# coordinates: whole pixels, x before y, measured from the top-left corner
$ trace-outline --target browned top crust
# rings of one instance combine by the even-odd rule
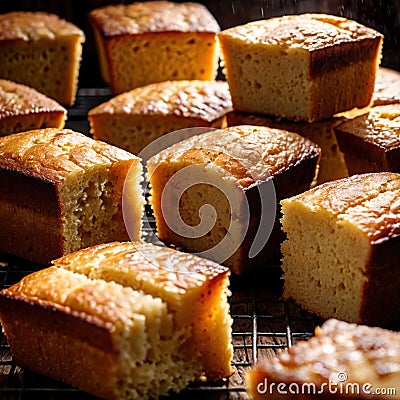
[[[324,14],[301,14],[299,15],[290,15],[269,19],[256,21],[222,31],[219,35],[228,36],[252,44],[258,44],[276,46],[287,48],[297,48],[312,51],[336,45],[367,39],[383,38],[381,34],[374,30],[364,26],[354,21],[341,17]]]
[[[197,164],[206,164],[208,168],[218,168],[222,174],[226,174],[227,179],[232,179],[240,186],[246,188],[258,181],[264,181],[275,175],[279,174],[306,159],[312,157],[317,157],[320,153],[319,146],[295,133],[261,126],[242,125],[219,130],[215,130],[195,136],[180,142],[160,152],[149,160],[148,165],[155,167],[161,163],[178,163],[186,165]]]
[[[79,36],[84,39],[84,32],[71,23],[61,19],[56,15],[43,12],[9,12],[11,13],[0,14],[0,40],[23,40],[27,41],[44,39],[53,40],[61,36]]]
[[[229,89],[227,82],[219,81],[183,80],[181,81],[166,81],[152,84],[137,88],[117,96],[93,109],[89,112],[89,116],[104,114],[116,114],[172,116],[201,119],[210,122],[216,120],[232,110],[232,104]]]
[[[367,113],[353,119],[344,122],[335,128],[338,131],[355,136],[366,142],[370,143],[386,151],[396,149],[400,149],[400,103],[373,107]]]
[[[91,21],[103,35],[105,37],[128,34],[140,34],[152,32],[219,32],[220,28],[217,22],[205,6],[197,3],[177,3],[166,1],[151,1],[149,2],[139,2],[128,5],[112,5],[93,10],[89,15]]]
[[[387,330],[380,328],[351,324],[331,318],[315,330],[315,336],[307,341],[301,341],[284,352],[279,353],[276,357],[255,366],[250,374],[258,375],[258,378],[268,377],[268,381],[294,383],[314,383],[319,386],[330,381],[334,383],[358,383],[362,385],[368,382],[372,384],[393,376],[393,383],[400,374],[400,333]],[[345,374],[340,377],[339,373]]]
[[[373,105],[375,106],[393,103],[400,103],[400,72],[390,69],[382,67],[378,68],[375,83],[375,87],[373,97]]]
[[[50,267],[38,271],[24,277],[21,281],[10,287],[0,291],[0,299],[11,299],[15,301],[24,302],[40,308],[50,308],[56,311],[72,316],[77,319],[111,332],[113,334],[117,334],[129,327],[133,323],[144,326],[146,322],[142,310],[147,307],[165,307],[161,299],[157,299],[128,287],[124,287],[118,284],[101,280],[90,279],[83,275],[54,267]],[[141,351],[145,355],[147,351],[144,347]],[[143,342],[138,341],[142,347]]]
[[[55,112],[59,112],[66,115],[66,110],[54,100],[49,98],[43,94],[30,87],[7,80],[0,79],[0,120],[9,117],[13,117],[39,113]]]
[[[229,269],[215,263],[192,254],[179,252],[170,248],[157,246],[144,242],[114,242],[95,246],[75,252],[53,261],[54,266],[75,271],[90,276],[92,270],[100,269],[104,266],[118,274],[126,273],[134,276],[136,280],[142,281],[142,285],[149,284],[158,287],[164,291],[175,294],[184,294],[189,291],[203,286],[206,282],[211,281],[216,277],[229,275]]]
[[[118,161],[136,159],[137,157],[123,150],[103,142],[94,140],[80,133],[68,129],[48,128],[28,131],[3,137],[0,138],[0,169],[12,170],[50,182],[59,182],[69,175],[97,165],[111,164]]]
[[[335,181],[327,182],[289,199],[282,200],[282,203],[290,204],[292,202],[297,202],[316,212],[324,210],[332,214],[339,220],[351,223],[367,235],[372,243],[379,243],[400,235],[400,174],[387,172],[356,175]]]

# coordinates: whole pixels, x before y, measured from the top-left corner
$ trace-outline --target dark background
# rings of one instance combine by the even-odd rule
[[[192,0],[203,4],[208,7],[219,23],[222,29],[245,23],[254,20],[289,14],[309,12],[320,12],[343,16],[355,20],[379,31],[385,35],[383,51],[382,66],[400,70],[400,0],[320,0],[229,0]],[[86,33],[86,42],[84,46],[84,53],[80,72],[79,87],[98,87],[105,86],[100,77],[92,34],[87,17],[88,12],[95,8],[110,4],[129,3],[133,1],[99,0],[0,0],[0,13],[12,11],[45,11],[54,13],[80,27]]]

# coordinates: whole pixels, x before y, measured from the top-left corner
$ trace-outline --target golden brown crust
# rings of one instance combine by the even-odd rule
[[[171,116],[185,118],[192,118],[211,122],[221,117],[232,110],[232,104],[228,84],[222,81],[181,80],[183,81],[167,81],[143,86],[117,96],[89,111],[89,119],[94,118],[99,115],[104,114],[122,115],[167,116]]]
[[[31,114],[44,113],[57,113],[66,115],[66,110],[54,100],[49,98],[43,94],[30,87],[7,80],[0,79],[0,120],[11,117],[23,116]]]
[[[270,398],[278,398],[279,394],[276,387],[270,384],[281,382],[286,384],[286,390],[289,384],[314,384],[318,390],[323,390],[324,396],[333,394],[328,385],[330,381],[333,383],[332,387],[338,394],[340,388],[339,383],[348,384],[360,384],[359,398],[371,398],[365,393],[361,392],[361,387],[368,382],[374,389],[384,386],[388,388],[400,378],[400,333],[378,328],[346,323],[332,318],[315,330],[315,336],[307,341],[301,341],[293,346],[286,352],[281,352],[277,356],[255,366],[247,375],[247,381],[249,385],[249,391],[255,399],[264,398],[257,388],[258,383],[264,384],[259,388],[272,391]],[[307,391],[309,387],[304,387],[304,398],[317,398]],[[350,391],[344,395],[355,393]]]
[[[295,133],[266,127],[246,125],[242,125],[206,133],[192,137],[168,148],[152,158],[150,164],[156,166],[162,162],[191,164],[194,160],[198,163],[203,163],[213,167],[221,168],[234,178],[239,186],[248,187],[258,181],[268,180],[272,176],[277,175],[308,158],[319,157],[320,151],[319,146]]]
[[[324,210],[330,213],[340,220],[348,221],[367,235],[372,244],[379,244],[391,239],[397,239],[400,235],[400,208],[398,200],[400,195],[400,174],[387,172],[356,175],[339,180],[325,183],[289,199],[283,200],[282,203],[301,202],[308,208],[314,211]]]
[[[162,287],[167,292],[183,294],[187,292],[203,286],[207,281],[211,281],[219,276],[225,276],[229,274],[229,269],[213,262],[188,253],[182,253],[167,247],[159,247],[143,242],[115,242],[95,246],[75,252],[53,261],[54,266],[72,270],[76,265],[90,265],[95,268],[105,262],[108,264],[113,263],[117,265],[116,269],[125,270],[135,275],[141,281]]]
[[[371,108],[367,113],[353,119],[344,122],[334,129],[335,131],[344,134],[352,135],[354,145],[360,141],[364,141],[374,145],[386,151],[397,149],[400,149],[400,104],[390,104]],[[348,150],[347,148],[343,150]]]
[[[150,32],[169,32],[173,31],[182,32],[219,32],[219,25],[204,5],[196,3],[181,3],[181,4],[165,1],[152,1],[150,2],[138,2],[128,5],[111,5],[94,10],[89,14],[91,22],[101,31],[104,37],[108,37],[117,35],[136,34],[140,34]]]
[[[382,38],[381,34],[354,21],[345,18],[322,14],[302,14],[300,15],[293,15],[257,21],[228,29],[219,34],[223,36],[226,35],[245,42],[258,44],[279,46],[283,48],[298,48],[310,51],[314,51],[326,48],[328,46],[333,46],[368,39]]]
[[[0,15],[0,40],[22,40],[27,41],[45,39],[52,40],[61,36],[79,36],[84,37],[84,33],[76,26],[60,18],[56,15],[43,12],[11,12]]]
[[[0,138],[0,168],[15,171],[51,182],[59,182],[70,174],[100,164],[110,164],[119,160],[137,159],[138,158],[123,150],[99,141],[94,140],[80,133],[67,129],[48,128],[29,131]]]
[[[342,123],[335,128],[335,132],[341,151],[345,153],[349,171],[353,174],[357,173],[387,171],[400,172],[400,103],[394,103],[380,106],[372,107],[367,113]]]

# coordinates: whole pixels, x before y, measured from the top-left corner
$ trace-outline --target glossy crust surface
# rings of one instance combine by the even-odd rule
[[[61,113],[66,115],[66,110],[54,100],[49,98],[43,94],[30,87],[7,80],[0,79],[0,120],[10,117],[22,116],[31,114],[42,113]]]
[[[84,36],[83,32],[73,24],[66,21],[60,18],[56,15],[43,12],[11,12],[0,15],[0,40],[22,40],[26,41],[46,39],[51,40],[61,36]]]
[[[363,141],[371,144],[385,151],[400,149],[400,103],[391,104],[373,107],[365,114],[344,122],[334,129],[342,135],[349,135],[353,137],[352,145],[357,146],[357,141]],[[349,150],[344,148],[344,151]]]
[[[114,263],[116,271],[119,269],[133,272],[140,281],[162,287],[164,291],[179,294],[184,294],[189,291],[203,286],[206,282],[211,281],[219,276],[229,274],[229,269],[208,260],[200,258],[192,254],[179,252],[170,248],[157,246],[144,242],[128,242],[122,243],[114,242],[90,247],[68,255],[52,262],[55,266],[67,269],[73,269],[77,265],[91,265],[95,268],[104,265]]]
[[[380,243],[400,236],[400,174],[387,172],[356,175],[339,180],[325,183],[289,199],[283,200],[283,202],[300,202],[313,211],[325,210],[340,220],[344,220],[354,225],[367,235],[371,243]]]
[[[280,353],[266,362],[256,365],[247,375],[249,390],[255,399],[264,398],[257,391],[257,383],[265,383],[264,378],[270,384],[274,382],[315,384],[318,389],[324,390],[325,395],[337,397],[329,393],[327,384],[331,381],[338,394],[341,382],[345,384],[357,384],[361,386],[368,382],[373,388],[380,387],[390,388],[400,378],[400,334],[389,330],[361,325],[351,324],[331,318],[315,330],[315,336],[306,341],[300,341],[286,351]],[[275,395],[268,398],[279,398],[277,388],[269,387]],[[359,398],[371,398],[365,393],[359,393]],[[300,398],[317,398],[310,394]],[[387,395],[381,398],[398,398],[400,397]],[[321,386],[325,382],[325,389]],[[280,398],[286,398],[283,394]]]
[[[125,151],[100,141],[96,141],[80,133],[67,129],[48,128],[24,132],[0,138],[0,168],[15,171],[51,182],[58,182],[70,174],[97,165],[109,164],[121,160],[137,159],[137,157]]]
[[[307,159],[314,157],[319,157],[320,151],[319,146],[295,133],[266,127],[246,125],[242,125],[209,132],[195,136],[174,145],[157,154],[148,162],[156,166],[163,162],[169,163],[204,164],[224,170],[238,185],[246,188],[258,181],[266,181],[272,176],[280,174]]]
[[[375,88],[373,96],[373,105],[375,106],[387,104],[400,102],[400,72],[390,69],[382,67],[378,68],[375,83]]]
[[[153,32],[218,32],[220,29],[217,22],[204,5],[196,3],[176,3],[165,1],[152,1],[150,2],[137,2],[127,5],[112,5],[104,7],[91,11],[90,16],[91,21],[102,33],[103,37],[109,37],[117,35],[138,34]]]
[[[209,122],[216,120],[232,110],[232,104],[228,84],[222,81],[181,80],[183,81],[167,81],[143,86],[117,96],[93,109],[89,113],[89,118],[102,114],[124,115],[169,116],[200,119]]]

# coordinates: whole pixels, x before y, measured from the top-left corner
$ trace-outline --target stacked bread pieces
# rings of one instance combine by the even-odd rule
[[[14,356],[19,365],[66,382],[105,399],[133,399],[154,398],[184,389],[189,382],[201,378],[220,379],[232,373],[231,321],[227,299],[229,279],[229,270],[204,259],[146,243],[120,243],[114,242],[79,251],[55,261],[53,266],[30,275],[17,284],[0,292],[0,317]]]

